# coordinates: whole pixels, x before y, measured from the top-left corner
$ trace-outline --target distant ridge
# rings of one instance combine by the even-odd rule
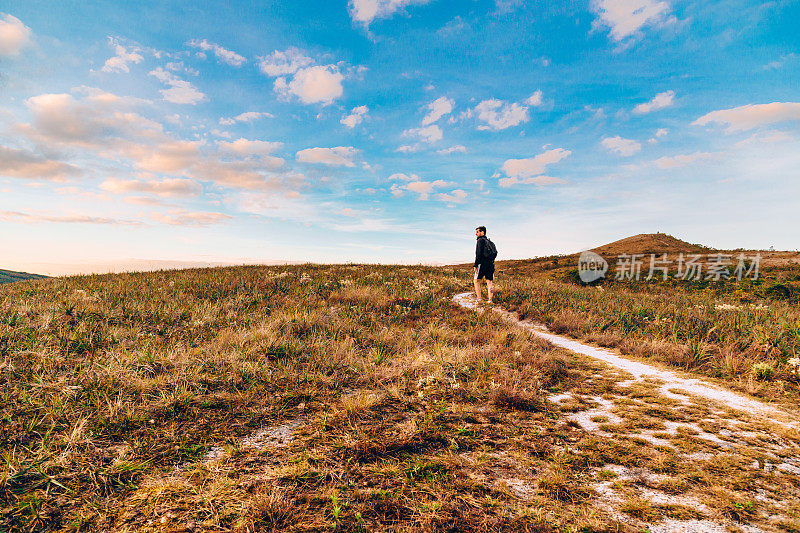
[[[597,246],[590,250],[602,256],[609,262],[614,261],[622,254],[640,254],[645,261],[649,261],[651,253],[660,256],[667,254],[667,260],[677,261],[679,253],[701,255],[726,254],[734,257],[740,253],[752,258],[759,255],[761,267],[800,268],[800,251],[779,251],[747,248],[725,249],[690,243],[664,233],[642,233]],[[538,273],[563,273],[576,268],[582,251],[522,259],[500,259],[497,263],[499,270],[507,275]],[[472,265],[471,261],[460,265]]]
[[[42,279],[49,277],[43,275],[12,271],[0,269],[0,284],[10,283],[20,281]]]
[[[664,233],[653,233],[651,234],[640,234],[628,237],[593,248],[592,251],[602,255],[639,254],[659,254],[680,252],[697,253],[709,253],[715,249],[702,245],[689,243]]]

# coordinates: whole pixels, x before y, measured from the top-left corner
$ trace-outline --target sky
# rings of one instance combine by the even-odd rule
[[[502,259],[575,252],[638,233],[666,232],[688,241],[723,248],[798,249],[800,215],[800,3],[796,1],[589,0],[572,2],[505,0],[395,0],[123,2],[11,0],[0,5],[0,268],[55,274],[157,264],[253,263],[290,261],[437,264],[472,260],[475,226],[485,225]]]

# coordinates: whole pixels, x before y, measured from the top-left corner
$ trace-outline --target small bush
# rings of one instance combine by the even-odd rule
[[[751,371],[755,378],[761,381],[771,381],[774,376],[774,368],[770,363],[759,363],[753,364]]]
[[[631,516],[647,522],[657,520],[659,516],[657,511],[652,506],[649,501],[641,497],[634,496],[627,499],[620,507],[621,511]]]
[[[779,283],[773,285],[769,287],[765,290],[765,295],[771,299],[778,300],[785,300],[790,298],[792,292],[788,286],[784,284]]]
[[[546,404],[540,395],[531,391],[515,390],[506,386],[502,386],[495,390],[492,400],[498,407],[522,411],[537,412],[545,410]]]

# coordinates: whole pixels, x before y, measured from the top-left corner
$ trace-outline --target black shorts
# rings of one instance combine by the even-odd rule
[[[494,263],[480,263],[478,269],[476,279],[481,279],[483,278],[487,280],[493,280],[494,274]]]

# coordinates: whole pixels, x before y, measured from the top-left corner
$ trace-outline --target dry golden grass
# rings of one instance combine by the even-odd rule
[[[488,313],[478,314],[451,304],[452,295],[469,287],[469,277],[451,269],[359,265],[244,267],[50,279],[0,287],[2,314],[0,325],[0,531],[636,531],[665,517],[694,519],[690,504],[641,502],[643,488],[678,497],[702,498],[718,521],[742,520],[762,527],[771,512],[789,527],[798,520],[800,476],[787,471],[766,471],[775,454],[799,439],[749,419],[739,422],[721,408],[660,398],[653,383],[616,386],[628,376],[561,351]],[[627,337],[620,332],[594,331],[595,315],[565,305],[559,319],[567,331],[582,331],[614,344]],[[572,418],[600,405],[600,399],[614,403],[610,412],[594,416],[598,431],[587,431]],[[614,483],[622,501],[609,503],[597,483]],[[754,489],[791,504],[761,502],[753,508]],[[499,283],[500,293],[510,301],[520,285]],[[731,442],[732,450],[706,439],[705,430]],[[650,474],[616,475],[613,468],[642,469]],[[546,398],[557,391],[573,395],[557,404]],[[558,299],[582,298],[566,285]],[[681,424],[674,432],[665,422]]]

